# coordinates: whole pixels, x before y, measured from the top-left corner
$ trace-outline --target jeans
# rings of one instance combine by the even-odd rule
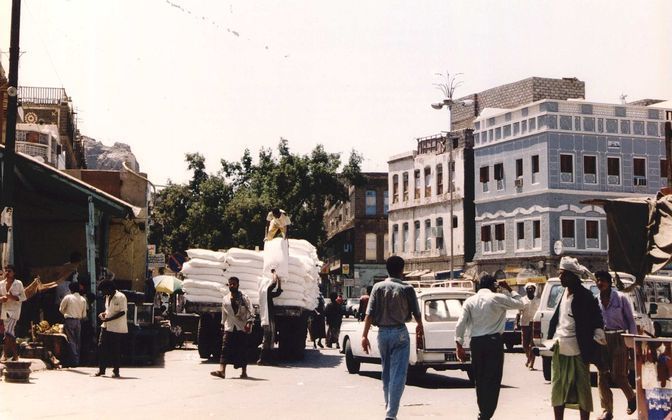
[[[65,318],[63,326],[64,332],[68,340],[69,352],[69,366],[75,367],[79,365],[81,336],[81,323],[80,319],[70,318]]]
[[[386,418],[396,419],[401,397],[404,390],[408,370],[410,347],[409,334],[405,325],[391,327],[379,327],[378,338],[378,345],[381,357],[383,390],[386,406]]]

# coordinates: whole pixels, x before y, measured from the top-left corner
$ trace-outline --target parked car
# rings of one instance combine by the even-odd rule
[[[455,340],[455,329],[458,319],[462,312],[462,303],[474,293],[470,290],[455,288],[424,288],[416,290],[419,306],[422,312],[424,328],[424,337],[418,338],[415,332],[416,323],[412,320],[406,324],[410,335],[409,374],[423,374],[430,368],[440,371],[460,369],[467,372],[471,380],[471,363],[470,359],[463,363],[457,359]],[[364,323],[355,323],[341,330],[339,341],[341,345],[341,352],[345,354],[346,366],[349,373],[354,374],[359,373],[361,363],[375,363],[380,364],[380,355],[377,343],[378,327],[372,326],[369,333],[369,339],[371,346],[369,354],[364,353],[361,343],[361,339]],[[465,339],[465,347],[468,357],[470,356],[469,341]]]
[[[348,298],[345,303],[345,316],[347,317],[352,316],[356,318],[358,314],[359,306],[360,302],[360,298]]]
[[[512,350],[515,345],[521,344],[522,340],[521,335],[521,331],[517,322],[519,311],[520,310],[514,309],[506,311],[506,318],[505,327],[502,336],[503,341],[507,350]]]
[[[534,317],[533,322],[533,330],[534,352],[542,357],[543,371],[544,378],[549,382],[551,378],[551,363],[552,351],[544,344],[547,339],[550,321],[555,311],[555,309],[564,291],[559,278],[551,278],[547,283],[541,295],[539,308]],[[636,322],[639,329],[653,334],[654,330],[653,322],[647,313],[643,291],[639,286],[629,291],[626,295],[633,306],[633,314]],[[596,296],[600,293],[594,281],[590,280],[583,280],[583,286],[590,290]],[[625,286],[632,285],[634,278],[626,273],[619,273],[619,277],[622,279]]]

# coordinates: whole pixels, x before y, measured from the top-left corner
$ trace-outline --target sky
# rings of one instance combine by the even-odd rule
[[[281,137],[288,140],[292,152],[309,153],[318,143],[346,160],[353,149],[362,154],[364,171],[386,171],[389,156],[415,149],[415,139],[448,130],[448,111],[435,111],[429,106],[443,97],[433,84],[444,81],[445,73],[461,73],[457,97],[529,77],[576,77],[586,82],[587,101],[618,103],[622,93],[630,100],[645,98],[672,99],[672,1],[568,0],[450,1],[344,1],[108,0],[22,0],[20,86],[64,87],[74,104],[81,133],[109,145],[119,141],[130,145],[142,169],[156,185],[189,180],[184,155],[195,151],[205,155],[208,172],[218,172],[221,159],[238,161],[247,147],[256,156],[261,147],[276,149]],[[0,0],[0,60],[7,71],[11,0]]]

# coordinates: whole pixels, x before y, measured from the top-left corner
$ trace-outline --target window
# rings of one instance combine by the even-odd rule
[[[420,197],[421,182],[420,175],[420,171],[421,170],[417,169],[414,172],[414,199],[419,199]]]
[[[391,248],[392,254],[396,254],[398,252],[399,246],[398,242],[399,240],[399,225],[395,224],[392,229],[392,235]]]
[[[573,155],[569,154],[560,154],[560,162],[561,182],[569,183],[573,182]]]
[[[431,195],[431,186],[432,182],[431,175],[431,168],[429,167],[425,167],[424,171],[425,189],[425,197],[430,197]]]
[[[424,225],[425,245],[425,250],[431,250],[431,241],[432,237],[431,230],[431,221],[430,219],[426,219]]]
[[[596,164],[597,160],[596,156],[584,155],[583,160],[583,173],[584,171],[583,180],[584,183],[593,184],[597,184],[597,171]]]
[[[365,214],[368,216],[375,216],[377,212],[376,209],[376,191],[374,190],[367,190],[365,194]]]
[[[457,321],[462,313],[462,301],[455,299],[437,299],[435,300],[429,300],[425,302],[424,315],[426,322],[440,322]]]
[[[393,177],[392,187],[393,193],[393,203],[397,203],[399,200],[399,179],[398,175],[394,174]]]
[[[409,249],[409,242],[408,244],[409,238],[409,227],[408,223],[404,223],[402,229],[402,252],[406,253]]]
[[[484,225],[486,226],[481,226],[481,241],[483,245],[483,253],[492,252],[492,248],[491,231],[490,225]]]
[[[440,217],[436,219],[436,249],[438,250],[442,250],[443,248],[443,219]]]
[[[488,192],[489,174],[489,166],[485,166],[480,168],[480,181],[482,184],[482,191],[484,192]]]
[[[564,246],[571,248],[575,248],[575,220],[571,219],[561,219],[561,235],[562,241]]]
[[[540,171],[539,159],[539,155],[533,155],[531,158],[531,164],[532,180],[532,184],[534,184],[538,183],[538,175]]]
[[[443,194],[443,168],[442,164],[438,164],[436,167],[436,191],[437,195],[439,195]]]
[[[494,251],[504,251],[505,249],[505,243],[504,245],[505,237],[505,225],[502,223],[495,225],[495,244]]]
[[[403,180],[403,201],[408,201],[409,178],[409,176],[408,172],[404,172],[402,176]]]
[[[633,158],[633,168],[634,182],[633,180],[635,186],[647,186],[646,173],[646,159],[642,158]]]
[[[516,248],[519,249],[524,249],[525,247],[525,223],[523,222],[517,222],[516,225]]]
[[[504,188],[504,168],[503,163],[499,163],[494,165],[494,179],[496,180],[497,186],[497,190],[503,190]]]
[[[534,220],[533,223],[533,233],[532,231],[533,237],[533,248],[536,249],[540,249],[541,247],[541,221],[539,220]]]
[[[390,256],[389,251],[388,235],[386,232],[383,236],[384,251],[384,255],[383,258],[386,259]]]
[[[457,216],[453,216],[452,219],[452,228],[454,229],[458,228],[458,218]]]
[[[384,203],[384,214],[387,215],[389,211],[389,199],[388,192],[386,189],[383,193]]]
[[[421,246],[420,225],[420,221],[415,221],[414,224],[414,251],[419,251],[421,250]]]
[[[516,178],[519,178],[523,176],[523,159],[517,159],[516,162]]]
[[[660,174],[661,178],[663,178],[667,179],[668,177],[668,171],[667,160],[665,159],[661,159],[660,162]]]
[[[599,232],[599,220],[586,220],[586,249],[600,249]]]
[[[620,185],[621,181],[620,180],[620,158],[616,157],[607,157],[607,183],[610,185]]]
[[[368,261],[373,261],[377,260],[377,235],[374,233],[367,233],[365,237],[366,244],[365,259]]]

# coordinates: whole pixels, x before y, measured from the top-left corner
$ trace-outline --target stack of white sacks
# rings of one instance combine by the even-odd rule
[[[290,239],[286,241],[280,238],[265,242],[265,248],[263,252],[235,248],[231,248],[226,252],[218,252],[202,249],[194,249],[186,250],[190,260],[185,262],[181,272],[185,279],[183,284],[186,300],[192,302],[202,302],[221,303],[223,295],[228,293],[227,282],[230,277],[237,277],[240,281],[240,290],[247,295],[253,305],[259,305],[259,290],[269,284],[271,276],[271,269],[275,269],[281,279],[283,293],[273,301],[278,306],[296,306],[311,310],[315,309],[319,292],[319,269],[322,264],[318,259],[315,247],[305,240]]]

